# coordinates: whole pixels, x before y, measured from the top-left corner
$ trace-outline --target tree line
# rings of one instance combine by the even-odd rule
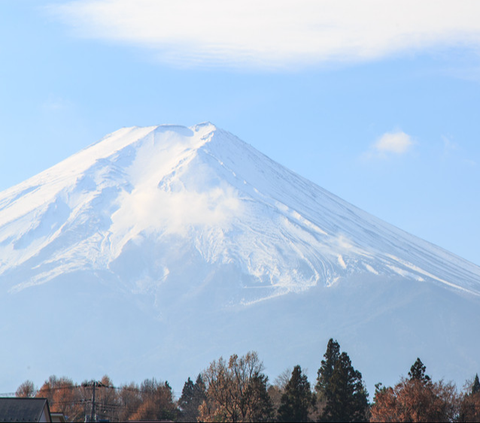
[[[37,390],[31,381],[26,381],[17,389],[16,396],[48,398],[52,412],[61,412],[71,421],[89,421],[108,420],[113,421],[144,420],[224,422],[306,422],[310,421],[329,422],[399,421],[406,422],[444,421],[453,422],[480,422],[480,382],[477,374],[460,394],[453,383],[435,382],[426,374],[426,367],[419,358],[411,367],[407,378],[403,378],[392,388],[377,383],[372,403],[368,402],[368,395],[361,373],[354,368],[347,353],[341,352],[339,343],[330,338],[313,387],[299,364],[284,372],[271,384],[264,372],[264,367],[256,352],[249,352],[244,356],[232,355],[228,361],[222,358],[215,360],[193,380],[189,377],[183,387],[181,396],[176,401],[169,383],[148,378],[139,385],[132,383],[115,388],[107,375],[99,381],[86,381],[77,386],[70,378],[52,376]]]

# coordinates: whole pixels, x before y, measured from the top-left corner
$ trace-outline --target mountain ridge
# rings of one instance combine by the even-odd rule
[[[372,216],[277,163],[233,135],[207,122],[189,128],[175,125],[121,128],[49,169],[0,194],[0,280],[2,304],[15,315],[28,303],[40,317],[41,307],[32,305],[37,295],[45,303],[72,304],[61,330],[68,333],[69,325],[86,326],[80,319],[86,309],[98,318],[92,339],[99,341],[111,330],[110,343],[119,345],[113,334],[143,341],[152,334],[171,341],[173,352],[149,339],[142,363],[128,365],[133,369],[163,360],[173,364],[180,356],[199,372],[199,361],[216,359],[215,353],[246,344],[274,360],[278,373],[286,359],[273,350],[286,348],[279,329],[266,321],[252,320],[274,317],[299,344],[286,349],[292,353],[300,347],[310,349],[309,362],[321,341],[341,333],[351,351],[364,351],[365,358],[390,351],[393,360],[422,337],[405,323],[415,315],[423,333],[433,330],[432,340],[419,348],[436,357],[432,350],[446,350],[451,357],[466,356],[453,341],[466,333],[468,321],[480,314],[480,267]],[[133,350],[127,348],[112,365],[105,356],[102,366],[119,374]],[[132,316],[122,324],[129,328],[125,335],[109,317],[109,309]],[[291,327],[295,323],[317,338],[308,342]],[[198,359],[188,358],[188,350],[196,343],[201,346]],[[449,319],[422,315],[422,304],[433,314],[444,313]],[[399,331],[397,341],[387,333],[389,325]],[[269,347],[266,333],[278,334]],[[198,337],[206,331],[212,338],[210,343]],[[375,343],[368,347],[360,334]],[[243,334],[243,342],[233,337],[233,333]],[[382,336],[390,339],[390,346],[383,345]],[[188,333],[189,339],[180,339],[178,333]],[[53,368],[44,356],[44,368]],[[448,305],[443,312],[435,302]],[[472,370],[478,363],[473,360],[467,367]],[[74,338],[68,337],[67,345],[75,345]],[[40,320],[48,325],[47,315]],[[21,326],[27,334],[32,329]],[[5,326],[4,333],[13,336]]]
[[[463,278],[462,283],[449,281],[436,275],[435,259],[428,262],[427,268],[416,265],[395,252],[394,242],[404,242],[399,248],[425,256],[439,254],[461,262],[464,268],[477,270],[473,264],[467,266],[464,261],[368,214],[272,161],[237,138],[208,122],[190,128],[168,125],[140,128],[122,128],[51,168],[19,185],[14,200],[7,198],[9,189],[0,196],[0,230],[7,225],[6,217],[20,213],[14,208],[24,197],[28,207],[20,212],[25,216],[34,211],[45,216],[55,215],[57,222],[31,220],[23,236],[13,242],[14,252],[23,251],[35,241],[41,245],[27,254],[26,259],[32,258],[61,235],[83,210],[86,203],[104,220],[104,226],[92,235],[103,236],[100,251],[94,250],[96,257],[91,261],[109,263],[120,255],[124,245],[148,227],[134,227],[138,222],[152,220],[157,231],[185,233],[188,227],[222,228],[216,241],[220,242],[234,220],[238,232],[248,230],[234,213],[249,213],[249,203],[256,202],[263,213],[274,217],[282,229],[271,227],[271,233],[276,235],[276,245],[291,241],[292,233],[303,246],[296,256],[303,259],[307,287],[320,282],[329,285],[350,269],[349,259],[362,262],[358,268],[374,274],[379,272],[371,260],[372,254],[382,255],[375,265],[382,268],[380,272],[395,273],[421,281],[427,278],[476,295],[480,295],[480,290],[465,270],[457,279]],[[304,255],[312,244],[327,260],[312,265],[312,258]],[[94,207],[96,200],[111,203],[106,211]],[[268,236],[256,221],[255,235]],[[50,237],[42,235],[50,223]],[[205,250],[211,252],[216,249],[213,242]],[[270,280],[272,285],[279,282],[272,273]],[[442,271],[451,278],[451,272],[443,266]],[[325,269],[321,277],[318,272],[319,265]],[[4,236],[0,246],[12,238]],[[258,274],[258,266],[248,271]],[[226,249],[231,252],[235,247],[229,244]],[[133,205],[142,203],[143,211]],[[156,206],[166,202],[162,210]],[[176,215],[167,211],[175,208]],[[46,210],[37,210],[47,204]],[[269,250],[275,249],[270,241]],[[107,229],[109,218],[113,222]],[[164,217],[153,216],[154,212]]]

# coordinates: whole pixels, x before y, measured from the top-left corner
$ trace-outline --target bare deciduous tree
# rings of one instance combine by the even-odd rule
[[[262,373],[264,368],[256,352],[250,352],[239,358],[237,354],[232,355],[227,363],[223,358],[212,362],[202,375],[206,388],[207,399],[200,407],[199,420],[204,421],[230,421],[235,422],[264,421],[271,420],[273,412],[270,399],[267,392],[267,384],[268,378]]]
[[[33,382],[29,380],[23,382],[18,388],[15,394],[16,397],[20,397],[27,398],[35,397],[37,391],[35,387]]]

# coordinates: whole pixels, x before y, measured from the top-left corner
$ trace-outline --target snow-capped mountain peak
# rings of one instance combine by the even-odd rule
[[[478,372],[479,329],[471,323],[480,320],[480,267],[376,218],[283,167],[229,133],[207,122],[190,128],[172,125],[122,128],[49,169],[0,194],[0,305],[7,318],[0,327],[1,336],[19,347],[4,353],[2,373],[18,384],[25,379],[45,378],[52,374],[66,374],[79,379],[109,374],[121,383],[152,376],[154,368],[177,387],[220,355],[256,350],[264,360],[272,378],[297,361],[313,369],[320,364],[321,352],[330,336],[337,338],[362,370],[370,387],[380,380],[390,383],[419,356],[443,377],[460,380]],[[43,334],[37,327],[46,328],[49,342],[46,347]]]
[[[298,292],[317,285],[331,285],[346,275],[361,272],[376,275],[398,275],[409,279],[439,283],[476,295],[480,294],[480,273],[478,267],[383,222],[351,205],[274,162],[237,138],[208,122],[190,128],[168,125],[139,128],[122,128],[44,172],[2,193],[0,199],[0,274],[8,274],[14,291],[52,280],[59,274],[85,269],[108,271],[123,281],[124,275],[115,270],[123,260],[122,255],[132,250],[140,251],[152,242],[163,251],[174,243],[179,250],[157,258],[153,265],[142,263],[137,270],[138,275],[146,275],[150,287],[173,280],[184,266],[185,254],[190,254],[194,262],[218,270],[231,263],[240,270],[236,292],[232,294],[232,302],[245,304],[292,292]],[[129,279],[136,279],[134,270]]]

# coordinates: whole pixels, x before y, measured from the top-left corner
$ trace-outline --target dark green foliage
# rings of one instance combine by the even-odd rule
[[[268,377],[262,373],[256,372],[249,380],[242,397],[240,409],[246,411],[243,419],[250,421],[262,422],[273,421],[273,409],[272,402],[267,390]]]
[[[470,392],[465,392],[462,399],[460,406],[460,410],[459,415],[457,421],[468,422],[480,422],[480,383],[478,375],[476,373]]]
[[[185,382],[180,399],[179,398],[178,404],[181,410],[179,421],[183,421],[187,422],[196,421],[199,414],[199,407],[206,398],[205,387],[201,375],[198,375],[196,382],[194,384],[190,378]]]
[[[321,421],[363,421],[367,419],[368,408],[367,393],[363,383],[361,373],[353,368],[348,354],[344,352],[340,354],[340,347],[337,341],[330,339],[327,345],[327,349],[318,372],[316,388],[320,402],[325,405],[320,415]]]
[[[189,376],[187,381],[186,381],[182,390],[182,394],[179,400],[179,405],[182,409],[186,408],[184,406],[189,404],[194,394],[194,384],[190,378]]]
[[[324,355],[325,359],[321,361],[321,366],[317,374],[317,383],[315,387],[318,394],[323,398],[326,392],[329,388],[330,379],[332,376],[334,369],[334,367],[339,358],[340,354],[340,347],[337,341],[330,339],[327,345],[327,349]]]
[[[317,383],[315,386],[315,390],[323,397],[329,386],[331,376],[332,378],[333,371],[335,364],[340,356],[340,346],[338,342],[330,338],[327,345],[327,350],[323,356],[325,357],[325,360],[322,360],[322,364],[318,370],[317,375]]]
[[[479,379],[478,374],[476,374],[472,387],[472,394],[476,394],[480,392],[480,383]]]
[[[178,405],[181,411],[180,416],[180,421],[195,421],[198,413],[198,406],[196,410],[193,402],[194,398],[194,384],[189,377],[182,390],[182,394],[178,401]]]
[[[351,361],[347,353],[343,352],[339,357],[335,364],[328,388],[325,393],[326,399],[326,404],[321,417],[322,421],[335,422],[341,421],[345,422],[366,421],[368,408],[367,393],[363,385],[361,373],[353,368]]]
[[[281,398],[281,404],[278,410],[278,420],[282,422],[304,422],[308,421],[308,415],[315,405],[315,396],[311,391],[307,376],[302,373],[301,367],[298,365],[293,368],[291,377],[285,388],[284,393]]]
[[[431,377],[425,374],[426,368],[426,367],[418,357],[415,362],[412,366],[408,374],[410,380],[418,380],[424,383],[427,383],[431,381]]]
[[[202,378],[201,374],[200,373],[197,377],[194,387],[194,398],[196,403],[198,404],[197,408],[198,410],[198,406],[202,404],[206,399],[206,389],[205,384]]]

